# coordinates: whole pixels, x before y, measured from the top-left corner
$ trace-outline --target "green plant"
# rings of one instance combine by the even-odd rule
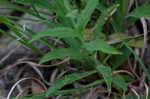
[[[83,73],[74,73],[63,77],[51,86],[47,92],[36,99],[42,99],[43,97],[47,97],[52,95],[69,94],[79,90],[83,90],[90,87],[94,86],[105,81],[109,93],[111,93],[112,87],[117,86],[117,90],[127,91],[127,86],[125,82],[127,80],[123,76],[118,74],[113,76],[112,73],[122,65],[129,57],[133,53],[140,63],[149,81],[150,80],[150,76],[148,71],[146,67],[141,60],[136,54],[129,46],[134,47],[142,47],[141,43],[135,43],[138,42],[142,42],[144,37],[130,37],[124,34],[123,33],[137,20],[142,17],[150,17],[149,6],[150,8],[150,2],[146,2],[143,6],[135,8],[131,13],[128,13],[127,8],[127,0],[115,0],[113,4],[107,0],[81,0],[81,7],[78,7],[74,1],[76,0],[52,0],[51,2],[48,0],[12,0],[12,2],[27,5],[31,7],[31,9],[26,9],[15,4],[8,2],[4,0],[0,0],[0,3],[6,5],[12,9],[22,11],[31,15],[39,19],[40,20],[22,18],[11,16],[0,16],[0,22],[4,23],[4,24],[20,38],[19,42],[26,46],[30,48],[39,54],[45,55],[41,59],[39,63],[40,64],[57,59],[62,59],[68,57],[72,60],[75,60],[79,62],[84,61],[88,64],[90,64],[86,67],[91,66],[90,69],[83,67]],[[30,29],[26,28],[26,31],[24,31],[19,27],[23,27],[19,24],[12,20],[14,19],[29,20],[32,22],[42,22],[53,27],[42,31],[37,34],[31,31]],[[80,88],[74,89],[60,90],[65,86],[93,74],[99,74],[103,76],[98,80],[89,85],[84,86]],[[39,40],[52,49],[51,51],[46,54],[35,47],[32,42],[36,40]],[[45,37],[56,37],[61,39],[64,43],[64,48],[59,48],[43,38]],[[46,15],[53,17],[52,13],[56,13],[56,20],[58,21],[53,21],[45,18],[41,16],[41,14]],[[109,45],[106,39],[116,40],[114,39],[119,39],[120,41],[114,44]],[[18,39],[9,33],[4,31],[0,29],[0,33],[1,32],[11,37],[16,40]],[[40,11],[38,8],[46,9],[51,11],[51,13]],[[27,33],[30,37],[29,39],[21,34]],[[91,16],[94,16],[95,14],[96,19],[92,19]],[[141,14],[138,13],[139,9],[143,13]],[[122,61],[118,61],[119,58]]]

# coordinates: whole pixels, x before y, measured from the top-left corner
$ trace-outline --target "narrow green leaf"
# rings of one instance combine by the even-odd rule
[[[147,2],[143,4],[143,5],[138,7],[134,10],[131,12],[132,13],[128,15],[130,16],[138,18],[145,17],[150,17],[150,10],[149,12],[150,6],[150,1],[147,1]]]
[[[9,33],[2,30],[0,30],[1,32],[7,35],[15,40],[19,41],[20,43],[28,47],[29,48],[30,48],[36,52],[40,54],[43,54],[43,52],[42,52],[37,48],[33,45],[28,43],[28,39],[26,38],[22,32],[22,30],[21,30],[13,25],[14,24],[11,24],[7,18],[3,16],[0,16],[0,22],[4,23],[10,30],[14,32],[15,36]]]
[[[136,53],[137,52],[133,52],[135,51],[124,42],[123,43],[130,51],[135,57],[139,62],[140,63],[142,68],[148,79],[150,82],[150,74],[148,70],[140,58]]]
[[[4,24],[12,31],[19,37],[26,42],[27,40],[25,36],[23,34],[22,36],[21,30],[17,29],[19,28],[13,27],[15,26],[11,24],[6,17],[2,16],[0,16],[0,22]]]
[[[60,95],[73,94],[76,92],[79,92],[79,90],[81,94],[83,92],[87,92],[90,90],[86,88],[88,88],[93,87],[99,84],[104,83],[104,80],[98,80],[96,81],[95,81],[87,85],[79,87],[79,88],[68,89],[64,90],[59,90],[54,93],[50,94],[53,95]]]
[[[43,39],[45,38],[41,38],[40,41],[49,47],[53,49],[55,49],[55,46],[49,42],[50,41]],[[35,33],[31,30],[26,27],[26,30],[25,28],[26,32],[25,30],[26,34],[30,37],[34,35],[36,35],[36,33]],[[17,22],[9,19],[8,20],[11,24],[15,24],[16,27],[22,28],[23,26]],[[27,43],[28,43],[28,42],[27,41]]]
[[[55,8],[55,13],[57,14],[60,21],[63,25],[69,27],[73,27],[73,24],[71,19],[67,17],[66,16],[67,13],[71,11],[68,11],[68,7],[64,6],[66,5],[66,1],[64,0],[53,0],[52,3],[54,10]]]
[[[49,0],[10,0],[13,2],[26,5],[31,5],[31,3],[38,7],[42,7],[43,8],[52,10],[52,7],[50,6],[51,4]]]
[[[65,95],[70,94],[74,94],[78,92],[83,93],[84,92],[88,92],[90,90],[86,89],[86,90],[81,87],[80,89],[80,87],[78,88],[69,89],[63,90],[59,90],[51,94],[52,96]]]
[[[24,12],[34,16],[38,18],[43,18],[38,16],[37,16],[35,12],[34,11],[30,9],[26,9],[22,7],[15,4],[9,2],[5,0],[0,0],[0,4],[6,5],[12,9],[15,10]]]
[[[63,48],[61,49],[57,49],[50,52],[45,55],[44,56],[40,61],[39,64],[41,64],[50,60],[55,59],[61,59],[67,57],[69,57],[75,59],[79,59],[83,58],[87,56],[87,54],[82,51],[81,52],[76,49],[68,48]]]
[[[112,54],[121,54],[121,52],[120,52],[111,46],[107,44],[104,40],[100,39],[99,39],[92,41],[88,43],[85,43],[84,46],[87,50],[92,51],[100,50],[101,51],[105,53]]]
[[[77,30],[80,32],[82,32],[90,19],[91,15],[95,9],[98,4],[98,0],[88,0],[86,7],[84,9],[78,17],[77,24]]]
[[[101,66],[97,66],[96,68],[98,71],[99,72],[103,75],[105,81],[109,91],[111,91],[111,85],[112,79],[111,72],[111,68],[107,66],[99,65]]]
[[[104,80],[99,80],[95,81],[85,86],[82,87],[85,88],[93,87],[99,84],[104,83]]]
[[[129,0],[115,0],[115,3],[118,4],[119,4],[118,10],[116,12],[112,18],[112,25],[115,29],[115,32],[125,32],[125,31],[124,27],[126,22],[125,17],[128,11],[127,12],[128,7],[127,9],[128,5],[127,7],[128,1]]]
[[[73,29],[64,27],[56,27],[58,28],[50,29],[52,28],[42,31],[36,35],[34,36],[33,37],[31,41],[32,43],[32,41],[40,39],[40,38],[48,36],[49,37],[57,37],[62,38],[73,37],[77,37],[79,34],[74,31]]]
[[[19,38],[17,38],[11,34],[1,29],[0,28],[0,33],[4,33],[3,34],[8,36],[15,40],[19,41],[18,42],[27,47],[30,48],[37,53],[42,55],[44,53],[42,52],[33,45],[32,44],[28,44],[28,43],[22,40],[17,40]]]
[[[53,93],[54,93],[59,89],[65,86],[66,85],[70,84],[76,81],[84,78],[97,72],[95,71],[89,71],[91,72],[79,73],[75,73],[68,75],[65,76],[55,82],[49,89],[46,94],[47,97],[51,95]]]

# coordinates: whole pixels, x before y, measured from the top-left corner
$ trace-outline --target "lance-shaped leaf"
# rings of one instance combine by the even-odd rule
[[[75,32],[76,31],[70,28],[64,27],[56,27],[58,28],[50,29],[52,28],[45,30],[41,31],[41,32],[34,36],[33,37],[31,41],[31,42],[35,40],[37,40],[43,37],[55,37],[62,38],[73,37],[77,37],[79,34]]]
[[[95,73],[97,72],[95,71],[88,71],[90,72],[80,73],[75,73],[68,75],[65,76],[55,82],[49,89],[46,94],[46,96],[48,96],[55,92],[59,89],[65,86],[66,85],[70,84],[76,81],[86,77]]]
[[[68,6],[70,2],[69,1],[69,0],[68,1],[67,3],[67,0],[52,0],[53,9],[54,7],[55,11],[54,12],[56,13],[58,17],[60,22],[65,26],[70,27],[74,27],[71,19],[67,17],[66,16],[67,13],[70,12],[71,8],[70,9],[71,5],[69,6]]]
[[[101,39],[97,39],[97,40],[92,41],[88,43],[85,43],[84,46],[87,50],[92,51],[100,50],[101,51],[105,53],[112,54],[121,54],[121,52],[120,52],[111,46],[106,43],[108,42],[105,42],[105,41]]]
[[[49,0],[12,0],[12,2],[23,4],[28,5],[32,5],[30,4],[35,5],[39,7],[40,5],[40,7],[52,10],[52,7],[49,5],[51,4]]]
[[[63,59],[61,58],[69,57],[73,59],[79,59],[83,58],[87,56],[87,53],[86,53],[82,51],[80,52],[79,50],[71,48],[63,48],[61,49],[56,49],[50,52],[45,55],[44,56],[40,61],[39,64],[41,64],[50,60],[55,59]]]
[[[96,68],[98,71],[98,72],[102,74],[107,86],[109,92],[110,90],[111,92],[111,85],[112,79],[111,72],[111,68],[107,66],[99,65],[101,66],[97,66]]]
[[[85,27],[90,19],[91,15],[95,9],[98,4],[98,0],[88,0],[86,7],[84,9],[79,16],[77,22],[77,27],[78,31],[81,31],[79,32],[83,31]]]

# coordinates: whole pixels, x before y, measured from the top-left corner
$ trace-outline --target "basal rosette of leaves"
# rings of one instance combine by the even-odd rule
[[[117,69],[133,54],[137,59],[142,66],[143,70],[150,81],[150,76],[148,71],[146,67],[141,60],[131,48],[132,47],[142,47],[143,36],[133,37],[124,34],[126,30],[140,18],[143,17],[150,17],[150,2],[146,2],[141,6],[136,7],[132,12],[127,13],[127,6],[128,0],[117,0],[112,3],[108,0],[81,0],[79,5],[73,0],[19,0],[11,0],[11,2],[4,0],[0,0],[0,4],[3,4],[14,10],[21,11],[28,14],[38,18],[38,20],[21,18],[12,16],[8,16],[0,15],[0,22],[4,24],[20,38],[19,42],[29,48],[42,55],[39,64],[41,64],[58,59],[70,58],[70,60],[75,60],[79,62],[84,61],[88,62],[90,66],[90,70],[83,69],[81,73],[75,73],[69,74],[64,76],[54,83],[49,87],[48,91],[39,97],[35,96],[27,97],[24,99],[29,99],[32,97],[38,97],[35,99],[42,99],[44,97],[69,94],[83,89],[90,88],[98,84],[105,83],[106,84],[108,93],[111,93],[111,89],[116,87],[117,85],[116,89],[120,91],[119,95],[124,93],[123,92],[128,90],[126,82],[128,78],[134,78],[130,77],[126,78],[120,74],[112,75],[112,73]],[[19,24],[12,19],[29,20],[32,22],[43,22],[46,24],[52,26],[49,29],[40,31],[39,33],[35,33],[30,30],[27,27],[25,32],[21,29],[22,25]],[[65,86],[73,83],[94,74],[98,75],[99,79],[96,81],[84,86],[80,88],[63,90],[62,88]],[[31,43],[39,39],[44,44],[50,47],[51,49],[48,53],[44,53]],[[63,48],[59,48],[55,45],[46,40],[45,38],[58,38],[62,40],[65,46]],[[17,41],[18,38],[5,31],[0,28],[0,32],[4,34],[9,36]],[[54,20],[50,20],[42,17],[42,13],[44,15],[48,15],[56,19]],[[26,5],[26,6],[30,6],[30,9],[23,8],[15,3]],[[30,36],[30,38],[26,38],[22,33],[28,33]],[[109,41],[114,41],[119,39],[119,42],[114,43],[110,45]],[[42,9],[46,9],[50,11],[50,12],[39,11],[38,8]],[[96,19],[91,18],[95,15]],[[91,22],[92,25],[88,27]],[[128,21],[130,19],[133,21]]]

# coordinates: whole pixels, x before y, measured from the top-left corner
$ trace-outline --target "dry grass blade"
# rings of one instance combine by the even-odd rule
[[[137,62],[136,57],[134,60],[134,64],[133,66],[131,62],[129,58],[128,61],[128,62],[130,70],[135,76],[136,78],[140,79],[140,78],[137,74],[135,70],[136,70]]]
[[[127,9],[128,13],[129,13],[135,1],[133,0],[129,0],[128,11]]]
[[[11,95],[18,84],[19,84],[24,81],[29,80],[34,80],[40,84],[44,89],[46,92],[47,90],[47,89],[45,85],[39,80],[37,78],[29,77],[27,78],[23,78],[16,82],[12,87],[7,96],[7,99],[10,99]]]
[[[110,17],[117,11],[117,8],[116,8],[104,19],[104,23],[102,24],[105,24]]]
[[[55,69],[52,74],[51,77],[50,81],[52,84],[55,80],[56,76],[58,72],[58,69]]]
[[[140,97],[138,93],[132,88],[131,87],[132,92],[137,96],[137,99],[140,99]]]
[[[146,99],[148,99],[148,95],[149,91],[148,85],[145,83],[146,93]]]
[[[64,74],[68,72],[69,71],[62,71],[56,78],[55,80],[57,80],[61,78]]]
[[[126,38],[122,38],[120,41],[120,39],[116,40],[113,40],[106,42],[111,45],[118,43],[119,43],[125,40],[137,38],[143,36],[143,34],[140,35],[132,36]]]
[[[22,89],[20,84],[19,83],[16,87],[19,92],[22,92],[24,90]]]
[[[40,65],[34,62],[28,61],[17,62],[17,63],[10,65],[5,68],[1,70],[0,69],[0,73],[3,73],[21,64],[28,64],[33,66],[42,67],[48,67],[46,68],[51,67],[57,66],[66,62],[70,60],[70,58],[65,58],[65,59],[55,64],[49,65]]]
[[[134,75],[128,71],[124,70],[120,70],[112,72],[112,75],[114,75],[118,73],[124,73],[128,74],[134,78]]]
[[[31,66],[36,72],[40,77],[44,83],[48,85],[48,86],[53,85],[51,83],[46,80],[45,79],[43,75],[39,69],[40,68],[38,68],[35,66]]]
[[[141,18],[142,26],[143,26],[144,36],[144,43],[141,54],[141,59],[143,59],[146,47],[147,47],[147,41],[148,29],[146,21],[144,18]]]
[[[134,65],[132,70],[135,71],[136,71],[137,66],[138,64],[138,62],[136,58],[134,58]],[[140,52],[140,49],[139,48],[135,48],[135,51],[138,56]]]
[[[19,93],[16,97],[16,99],[19,99],[23,94],[24,93],[29,89],[31,88],[29,87],[25,87],[27,88],[24,88],[22,92]]]

